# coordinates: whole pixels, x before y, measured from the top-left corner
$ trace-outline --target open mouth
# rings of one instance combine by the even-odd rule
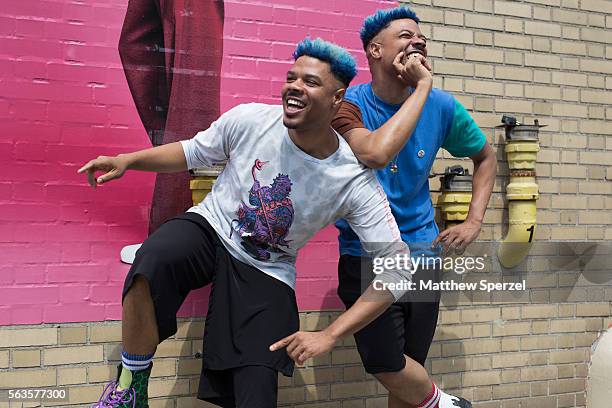
[[[424,51],[422,51],[418,49],[412,49],[410,50],[406,50],[405,52],[406,57],[408,57],[413,54],[419,54],[423,56],[425,56],[423,52]]]
[[[306,104],[300,100],[292,97],[288,97],[286,100],[286,109],[285,109],[287,113],[294,114],[299,112],[305,108]]]
[[[422,55],[424,58],[425,56],[424,51],[414,48],[410,49],[405,49],[404,52],[405,53],[403,57],[401,62],[404,64],[407,62],[411,55],[415,54]]]

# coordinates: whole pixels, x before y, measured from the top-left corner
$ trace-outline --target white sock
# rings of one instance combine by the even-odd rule
[[[432,391],[430,395],[418,405],[418,408],[472,408],[471,403],[465,399],[450,395],[444,392],[437,387],[435,383],[432,383]]]

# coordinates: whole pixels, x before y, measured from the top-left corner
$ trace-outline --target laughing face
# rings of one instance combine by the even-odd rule
[[[328,63],[309,56],[300,56],[287,74],[287,78],[282,90],[283,112],[284,110],[283,121],[285,126],[290,129],[305,130],[323,126],[328,127],[342,99],[344,92],[344,86],[333,74]]]
[[[380,57],[384,65],[393,68],[393,61],[397,54],[403,51],[406,53],[404,59],[413,53],[417,53],[427,57],[427,38],[422,34],[418,25],[414,20],[408,19],[398,19],[391,22],[388,27],[382,30],[374,37],[370,43],[371,48],[369,52],[376,52]]]

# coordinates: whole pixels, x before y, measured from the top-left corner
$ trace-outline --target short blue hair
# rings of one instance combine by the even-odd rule
[[[381,9],[366,18],[360,31],[360,35],[364,49],[366,49],[371,40],[381,31],[389,26],[392,21],[400,19],[410,19],[419,24],[420,21],[415,12],[407,6],[402,5],[397,7],[389,9]]]
[[[316,58],[325,62],[329,63],[332,74],[346,86],[348,86],[357,73],[357,65],[355,60],[351,54],[343,48],[339,46],[323,40],[319,37],[312,41],[308,36],[298,44],[293,54],[294,61],[303,56],[308,56]]]

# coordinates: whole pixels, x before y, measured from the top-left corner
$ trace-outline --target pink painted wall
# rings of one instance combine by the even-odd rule
[[[140,242],[145,238],[153,183],[153,175],[133,172],[118,181],[93,191],[75,171],[92,157],[146,148],[150,145],[131,100],[117,51],[117,45],[127,0],[95,1],[79,4],[68,1],[19,0],[4,3],[0,15],[0,226],[0,325],[92,321],[120,318],[120,292],[128,267],[119,262],[119,251],[125,245]],[[224,55],[221,89],[222,112],[239,103],[253,101],[278,103],[280,89],[295,43],[308,34],[325,38],[348,48],[357,56],[362,69],[356,83],[368,80],[357,32],[363,18],[378,7],[394,5],[394,1],[374,0],[280,0],[276,1],[225,1]],[[337,255],[336,232],[333,227],[320,232],[303,251],[298,262],[298,298],[301,310],[337,308],[341,305],[335,296]],[[202,315],[206,309],[207,291],[196,291],[185,303],[180,315]]]

